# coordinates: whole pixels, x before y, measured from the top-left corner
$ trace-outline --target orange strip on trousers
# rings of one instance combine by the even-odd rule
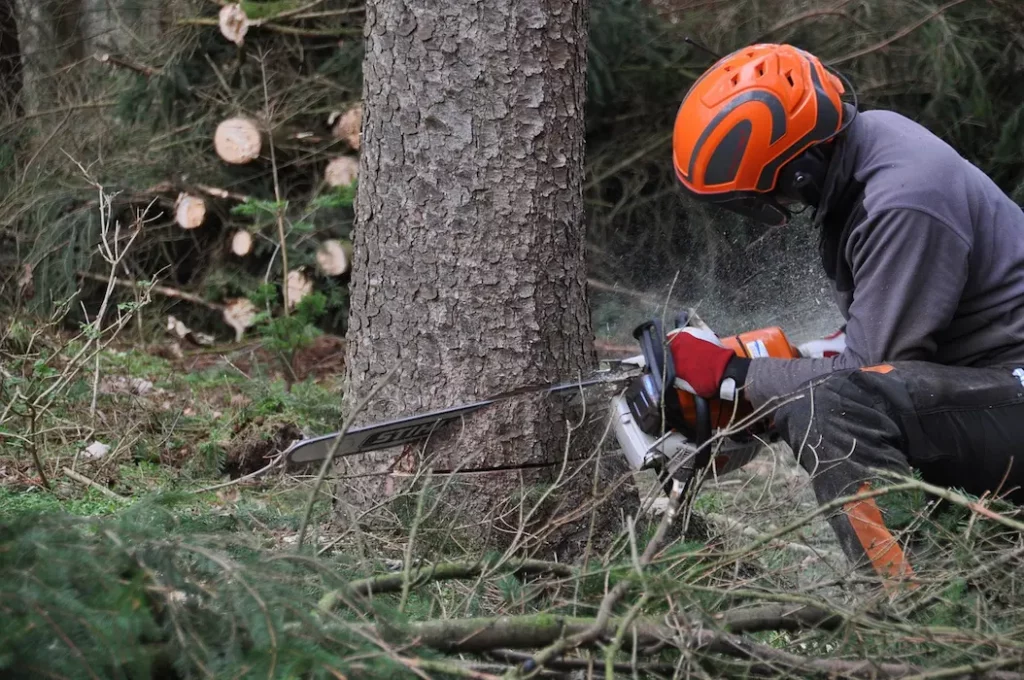
[[[878,506],[873,498],[848,502],[843,507],[860,542],[877,573],[890,578],[912,577],[914,572],[895,538],[887,529]],[[857,493],[865,493],[871,489],[871,484],[864,482]]]

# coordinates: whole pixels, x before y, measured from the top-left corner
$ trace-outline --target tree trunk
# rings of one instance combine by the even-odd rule
[[[461,403],[512,388],[588,374],[596,365],[585,285],[583,204],[584,100],[587,37],[586,0],[496,0],[486,3],[439,3],[428,0],[369,0],[366,5],[363,120],[347,352],[347,405],[349,410],[399,361],[398,372],[355,421],[364,423]],[[436,476],[433,487],[448,484],[427,523],[458,525],[457,535],[508,547],[538,494],[557,480],[566,448],[568,424],[581,416],[558,398],[533,396],[497,405],[466,418],[463,425],[432,437],[428,444],[340,461],[338,500],[362,509],[407,490],[409,475],[429,465]],[[568,464],[559,489],[531,519],[531,529],[575,509],[579,517],[557,528],[535,547],[558,551],[560,559],[581,549],[565,542],[590,521],[586,505],[595,474],[592,462]],[[602,519],[614,522],[638,502],[624,463],[604,452],[601,491],[622,480]],[[578,460],[594,450],[594,426],[573,434],[568,457]]]
[[[82,0],[14,0],[18,30],[22,51],[23,73],[23,102],[26,111],[33,112],[55,107],[63,84],[66,79],[57,75],[59,68],[80,61],[84,54],[84,42],[82,36]]]
[[[22,72],[21,55],[14,4],[14,0],[0,0],[0,90],[2,94],[0,98],[4,108],[4,112],[12,116],[18,116],[22,111],[20,99],[22,80]]]
[[[161,3],[147,0],[9,0],[13,3],[22,54],[24,89],[23,104],[27,111],[47,110],[76,99],[88,100],[94,94],[83,89],[89,84],[83,77],[81,67],[64,68],[81,63],[94,54],[123,51],[131,47],[140,48],[157,34]],[[91,67],[93,62],[83,62]]]

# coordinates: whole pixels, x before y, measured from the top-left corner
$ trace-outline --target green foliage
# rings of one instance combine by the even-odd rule
[[[0,517],[14,517],[26,515],[42,515],[61,512],[77,516],[90,516],[112,514],[121,509],[123,504],[90,488],[82,497],[62,500],[53,494],[39,489],[22,490],[18,491],[0,486]]]
[[[280,0],[265,2],[261,2],[254,0],[244,0],[241,4],[242,8],[246,15],[251,20],[260,20],[271,19],[280,14],[302,7],[305,4],[294,0]]]
[[[0,528],[0,599],[5,613],[0,619],[0,671],[7,677],[121,678],[231,676],[246,668],[247,677],[332,678],[354,666],[373,677],[395,677],[398,665],[384,657],[350,661],[357,653],[372,650],[373,644],[351,629],[322,622],[314,613],[316,594],[341,585],[350,573],[340,562],[330,566],[279,557],[261,565],[261,553],[242,537],[230,544],[220,543],[196,534],[184,534],[164,508],[144,504],[118,521],[101,524],[55,515],[12,518]]]
[[[321,333],[315,325],[316,320],[326,312],[327,299],[323,294],[316,292],[302,298],[296,306],[294,314],[272,318],[264,312],[257,317],[257,326],[267,342],[266,346],[271,350],[289,354],[308,346]]]

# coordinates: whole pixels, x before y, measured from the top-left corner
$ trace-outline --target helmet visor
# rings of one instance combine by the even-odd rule
[[[704,203],[715,205],[768,226],[779,226],[786,225],[791,214],[771,196],[763,194],[741,193],[732,193],[715,195],[699,194],[684,189],[685,193],[695,199]]]

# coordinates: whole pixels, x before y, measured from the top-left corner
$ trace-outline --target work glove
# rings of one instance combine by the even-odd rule
[[[668,333],[666,339],[675,369],[677,387],[707,399],[720,398],[734,401],[736,389],[744,383],[750,360],[739,356],[724,346],[713,332],[687,326]]]
[[[838,330],[822,339],[810,341],[799,345],[797,349],[801,357],[807,357],[826,358],[836,356],[843,353],[846,348],[846,340],[845,325]]]

